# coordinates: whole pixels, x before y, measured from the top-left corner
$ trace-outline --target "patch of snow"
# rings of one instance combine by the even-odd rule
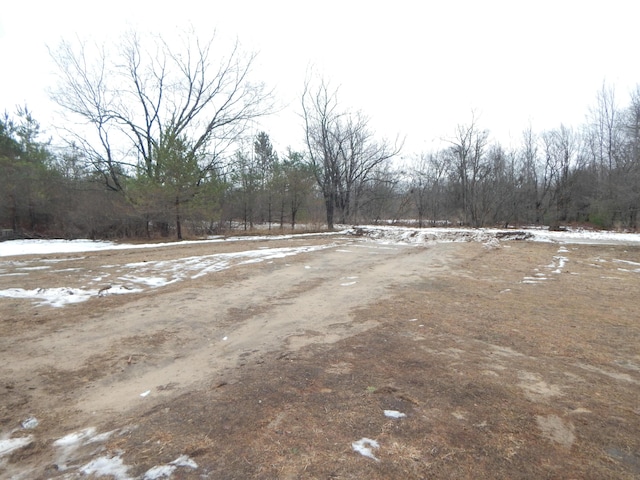
[[[197,278],[211,272],[219,271],[228,268],[233,264],[255,263],[270,259],[284,257],[334,247],[334,244],[317,246],[305,246],[293,248],[279,248],[243,251],[230,254],[218,254],[203,256],[180,258],[168,261],[148,262],[142,262],[123,265],[117,270],[132,269],[136,274],[123,274],[118,279],[134,286],[122,285],[112,285],[108,288],[93,289],[89,288],[76,288],[62,287],[27,290],[19,288],[0,290],[0,297],[17,298],[40,299],[39,305],[47,305],[59,307],[72,303],[84,302],[95,296],[141,292],[145,288],[156,288],[189,278]],[[93,282],[101,282],[107,275],[92,276]]]
[[[93,436],[86,442],[89,443],[94,443],[103,442],[109,439],[114,432],[115,431],[108,431],[94,436]]]
[[[341,283],[340,286],[344,286],[344,287],[353,285],[357,283],[358,282],[353,281],[351,282],[349,282]]]
[[[500,241],[496,238],[492,238],[485,242],[484,241],[483,246],[488,249],[499,248],[500,246]]]
[[[132,293],[136,293],[144,291],[139,288],[134,288],[126,286],[118,285],[113,285],[106,289],[102,289],[98,291],[102,295],[114,295]]]
[[[539,284],[549,279],[542,273],[536,273],[534,277],[527,276],[523,277],[523,279],[520,283],[527,284]]]
[[[579,230],[554,231],[531,229],[525,229],[533,234],[533,241],[544,241],[568,244],[636,244],[640,243],[640,234],[630,233],[623,233],[604,231]]]
[[[0,256],[36,255],[40,254],[57,253],[68,253],[92,251],[102,250],[116,247],[116,244],[112,242],[84,240],[78,240],[15,240],[3,242],[0,249]]]
[[[120,456],[109,457],[103,456],[93,460],[81,468],[80,472],[87,475],[91,475],[95,474],[97,477],[106,476],[110,476],[117,480],[129,480],[132,478],[127,474],[128,468],[123,462]]]
[[[20,288],[11,288],[0,291],[0,297],[11,298],[30,298],[41,299],[40,305],[48,305],[56,307],[62,306],[71,303],[77,303],[85,301],[90,297],[97,294],[97,290],[85,290],[73,288],[59,287],[55,288],[43,288],[28,290]]]
[[[565,265],[568,261],[568,258],[563,256],[554,256],[553,258],[558,261],[558,263],[557,270],[561,270]],[[557,272],[553,272],[556,273],[560,273],[559,271]]]
[[[154,288],[168,285],[179,280],[177,279],[169,280],[163,277],[152,277],[126,276],[122,276],[117,279],[127,282],[142,284],[143,285]]]
[[[198,467],[197,463],[190,458],[190,457],[186,455],[182,455],[175,460],[170,463],[174,465],[181,467],[186,467],[194,469],[197,469]]]
[[[83,302],[101,293],[96,289],[89,289],[62,287],[57,287],[53,288],[42,288],[27,290],[20,288],[11,288],[0,291],[0,297],[9,298],[38,299],[42,300],[37,305],[46,305],[54,307],[62,307],[69,304]],[[139,292],[143,290],[121,287],[108,289],[108,294],[115,294]]]
[[[148,396],[151,392],[151,390],[148,390],[140,394],[140,397],[144,397]]]
[[[73,446],[81,443],[85,440],[94,436],[95,432],[95,428],[90,427],[83,430],[69,434],[53,442],[53,445],[60,447],[64,447]]]
[[[143,476],[143,480],[155,480],[160,479],[166,477],[170,477],[177,468],[176,466],[172,465],[163,465],[159,466],[155,466],[148,470]]]
[[[395,410],[384,410],[384,414],[386,417],[393,418],[398,419],[396,418],[401,418],[406,417],[406,414]]]
[[[216,262],[203,267],[201,271],[195,274],[190,278],[196,279],[206,275],[212,273],[224,270],[230,268],[231,265],[229,261],[225,260]]]
[[[72,253],[108,250],[138,249],[168,247],[179,247],[197,244],[218,243],[241,241],[257,241],[280,240],[294,238],[344,235],[347,231],[336,232],[306,233],[286,235],[233,237],[226,238],[218,236],[212,236],[205,240],[140,244],[122,244],[106,241],[95,241],[86,239],[68,240],[16,240],[1,242],[0,247],[0,257],[7,256],[34,255],[56,253]]]
[[[370,439],[365,437],[357,441],[352,443],[353,450],[360,454],[364,456],[372,459],[376,461],[380,460],[376,457],[375,457],[371,449],[378,449],[379,445],[377,441]]]
[[[613,259],[613,262],[624,263],[631,265],[638,266],[640,266],[640,263],[626,260],[617,259]]]
[[[172,473],[179,467],[195,469],[199,468],[196,462],[186,455],[182,455],[168,464],[153,467],[146,472],[143,477],[143,480],[156,480],[167,477],[171,477]]]
[[[618,263],[623,263],[628,265],[640,267],[640,263],[626,260],[617,259],[613,259],[613,262]],[[640,268],[629,270],[618,268],[620,270],[632,272],[636,273],[640,273]]]
[[[640,268],[638,269],[629,269],[619,268],[616,270],[620,271],[632,273],[640,273]]]
[[[70,468],[67,464],[68,460],[72,457],[73,452],[85,445],[104,442],[115,432],[111,431],[96,435],[96,428],[90,427],[83,430],[69,434],[53,442],[53,445],[59,449],[58,457],[55,463],[60,471],[64,471]]]
[[[32,436],[28,436],[26,437],[21,437],[17,438],[0,440],[0,458],[16,450],[24,447],[30,444],[33,440]]]

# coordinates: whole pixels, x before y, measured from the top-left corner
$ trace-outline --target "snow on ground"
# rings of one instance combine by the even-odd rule
[[[129,466],[125,465],[120,455],[114,456],[102,456],[97,458],[80,468],[80,472],[86,475],[94,475],[97,477],[103,477],[108,476],[118,480],[133,480],[128,473]],[[150,469],[143,475],[142,480],[156,480],[164,478],[171,478],[173,474],[178,467],[186,467],[194,470],[198,468],[198,464],[184,454],[168,464],[155,466]]]
[[[625,244],[640,245],[640,234],[634,233],[619,233],[615,232],[586,230],[582,229],[562,231],[549,231],[548,229],[536,228],[508,229],[482,228],[445,228],[437,227],[420,229],[416,228],[385,226],[363,226],[354,229],[353,232],[384,243],[412,243],[447,242],[471,242],[492,243],[496,240],[526,240],[542,242],[555,242],[565,244]]]
[[[79,303],[86,301],[93,297],[101,295],[100,289],[83,289],[63,287],[46,288],[42,287],[36,289],[8,288],[10,289],[0,290],[0,297],[34,299],[38,305],[48,305],[54,307],[62,307],[68,304]],[[139,288],[132,288],[124,286],[108,287],[109,294],[117,294],[141,292],[143,290]]]
[[[397,419],[406,417],[406,414],[395,410],[384,410],[384,413],[385,417]]]
[[[72,253],[108,250],[142,249],[164,247],[186,247],[198,244],[249,241],[280,240],[293,238],[294,234],[289,235],[249,236],[224,237],[220,236],[212,236],[205,240],[158,243],[130,244],[107,241],[95,241],[86,239],[70,240],[55,239],[51,240],[17,240],[0,242],[0,256],[38,255],[56,253]],[[305,233],[295,234],[296,239],[306,237],[339,235],[346,232],[335,231],[337,232],[313,233]]]
[[[66,259],[13,259],[0,262],[0,276],[15,276],[14,287],[0,290],[0,297],[33,299],[36,304],[60,307],[72,303],[84,302],[97,296],[132,293],[160,287],[191,278],[193,279],[238,265],[257,263],[327,248],[344,247],[344,243],[336,243],[320,246],[307,246],[292,248],[263,248],[232,253],[185,257],[164,261],[131,263],[119,265],[103,265],[100,272],[86,272],[68,268],[52,269]],[[519,229],[415,228],[387,226],[364,226],[321,234],[296,234],[295,239],[323,235],[349,236],[383,245],[422,245],[437,242],[480,242],[489,248],[496,248],[502,240],[524,240],[565,244],[617,244],[640,245],[640,234],[577,230],[554,232],[538,228]],[[270,236],[230,237],[213,237],[206,240],[165,243],[135,244],[122,244],[111,242],[83,240],[19,240],[0,243],[0,257],[73,253],[103,250],[120,250],[164,247],[171,248],[181,248],[196,244],[222,242],[280,240],[293,238],[294,234]],[[28,278],[30,273],[47,270],[53,273],[73,271],[79,285],[60,287],[41,286],[35,289],[25,289],[20,286],[20,280]],[[554,257],[551,265],[552,273],[559,273],[568,260],[562,254]],[[522,283],[539,283],[546,280],[546,274],[538,272],[533,276],[524,278]],[[562,246],[557,253],[568,253],[567,249]],[[342,286],[350,286],[356,282],[343,282]],[[349,253],[348,249],[340,248],[340,252]],[[632,268],[633,272],[640,272],[639,268]]]
[[[621,263],[630,266],[637,267],[635,268],[623,268],[619,267],[618,270],[627,272],[631,272],[640,273],[640,263],[626,260],[617,259],[613,259],[613,262],[617,263]]]
[[[148,289],[160,287],[190,278],[193,279],[237,265],[243,265],[262,262],[279,258],[335,247],[335,244],[312,246],[270,248],[229,253],[186,257],[163,261],[138,262],[119,265],[103,265],[101,271],[79,272],[73,277],[83,285],[79,287],[50,287],[44,286],[34,289],[25,289],[18,286],[0,291],[0,297],[34,299],[38,305],[47,305],[55,307],[61,307],[71,303],[77,303],[86,301],[97,296],[141,292]],[[20,273],[27,273],[34,270],[30,263],[40,263],[40,260],[26,260],[18,262],[0,262],[0,276],[6,274],[14,276],[16,272],[8,272],[9,264]]]
[[[375,440],[370,439],[366,437],[352,443],[352,449],[358,453],[364,456],[372,459],[376,461],[380,460],[373,454],[372,449],[379,449],[379,443]]]
[[[32,441],[32,436],[25,437],[12,438],[0,440],[0,458],[10,453],[31,443]]]
[[[569,260],[566,256],[560,255],[555,255],[552,259],[551,263],[542,267],[545,270],[549,270],[553,274],[560,274]],[[525,276],[521,283],[528,284],[540,284],[550,279],[545,272],[540,270],[540,268],[535,268],[533,276]],[[563,245],[558,249],[558,253],[571,253]]]
[[[129,430],[112,431],[97,433],[95,428],[90,427],[71,433],[54,441],[52,445],[56,468],[59,471],[66,472],[64,478],[78,478],[75,472],[92,478],[107,477],[117,480],[134,480],[128,473],[129,467],[119,455],[108,456],[104,455],[94,458],[84,465],[80,465],[80,459],[85,455],[86,447],[95,453],[105,451],[103,444],[110,438],[115,435],[121,436],[127,434]],[[144,473],[140,480],[154,480],[171,477],[178,468],[197,470],[199,465],[187,455],[182,455],[168,464],[154,466]],[[3,458],[18,449],[25,447],[34,441],[34,435],[24,437],[6,438],[0,441],[0,466],[2,466]]]

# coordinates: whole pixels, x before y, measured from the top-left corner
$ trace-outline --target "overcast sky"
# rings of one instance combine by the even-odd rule
[[[0,109],[14,113],[16,105],[26,103],[45,127],[54,118],[45,88],[53,86],[53,67],[46,46],[55,47],[61,39],[84,38],[113,41],[127,28],[170,35],[191,24],[206,37],[216,30],[220,38],[237,38],[245,50],[259,52],[255,74],[275,89],[284,109],[263,123],[279,151],[288,145],[302,149],[303,130],[298,115],[303,82],[310,66],[340,89],[339,99],[345,108],[363,110],[381,137],[406,136],[405,155],[433,149],[441,139],[453,136],[456,125],[470,122],[473,110],[480,125],[506,145],[517,143],[529,123],[536,132],[561,125],[581,125],[604,81],[615,86],[618,101],[625,106],[630,90],[640,83],[637,21],[640,16],[640,0],[574,1],[563,0],[509,1],[462,0],[370,2],[350,0],[313,2],[299,1],[191,1],[34,1],[9,1],[0,12]]]

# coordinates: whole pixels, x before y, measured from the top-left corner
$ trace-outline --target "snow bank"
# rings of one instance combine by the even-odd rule
[[[349,234],[374,240],[379,243],[388,244],[421,244],[439,242],[478,242],[488,244],[494,244],[496,240],[502,241],[515,240],[525,240],[541,242],[553,242],[571,244],[579,243],[586,244],[619,244],[640,245],[640,234],[584,230],[550,231],[546,229],[532,228],[515,229],[467,228],[412,228],[375,225],[377,226],[363,226],[350,229]]]
[[[293,237],[297,238],[340,235],[346,233],[340,230],[335,232],[290,234],[284,235],[270,235],[223,237],[217,236],[202,240],[156,243],[134,244],[118,243],[107,241],[95,241],[87,239],[67,240],[58,239],[44,240],[31,239],[27,240],[16,240],[0,242],[0,257],[6,256],[37,255],[56,253],[71,253],[88,252],[104,250],[117,250],[191,246],[198,244],[249,241],[287,240]]]

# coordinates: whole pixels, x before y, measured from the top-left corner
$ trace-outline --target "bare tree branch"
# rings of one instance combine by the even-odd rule
[[[214,57],[214,36],[203,42],[192,32],[185,33],[178,48],[159,36],[149,41],[132,32],[125,37],[117,55],[110,57],[104,48],[97,48],[98,54],[93,64],[88,61],[89,55],[81,41],[75,46],[63,41],[57,49],[49,51],[60,71],[60,83],[51,96],[60,106],[92,128],[97,139],[87,153],[99,170],[107,172],[117,190],[123,188],[118,178],[126,173],[133,174],[136,163],[144,167],[138,172],[150,177],[157,175],[158,161],[154,156],[165,135],[186,139],[189,150],[186,154],[199,158],[202,175],[206,176],[225,151],[244,134],[251,121],[271,112],[271,95],[262,84],[251,83],[249,77],[256,55],[243,56],[237,41],[227,56],[218,59]],[[116,165],[130,165],[129,170],[112,168]],[[123,157],[115,161],[116,152]]]

